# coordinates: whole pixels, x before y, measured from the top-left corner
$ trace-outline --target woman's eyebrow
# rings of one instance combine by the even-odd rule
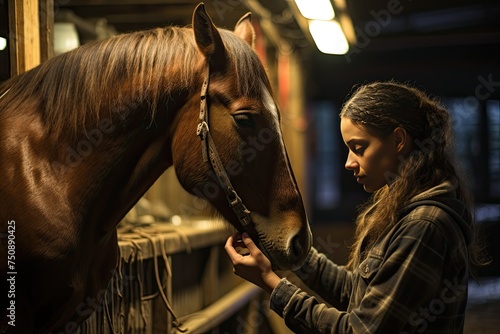
[[[352,138],[347,141],[346,142],[347,145],[351,144],[362,143],[360,144],[365,143],[366,143],[366,140],[361,138]]]

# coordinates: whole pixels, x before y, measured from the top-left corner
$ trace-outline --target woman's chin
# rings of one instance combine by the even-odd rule
[[[379,185],[374,186],[373,184],[364,183],[363,185],[363,189],[367,192],[369,193],[373,193],[382,188],[385,184],[378,186]]]

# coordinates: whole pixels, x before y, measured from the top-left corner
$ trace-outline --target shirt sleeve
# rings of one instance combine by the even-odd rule
[[[398,332],[412,321],[414,314],[423,306],[431,301],[441,283],[444,258],[448,248],[445,235],[433,222],[423,220],[408,223],[401,227],[388,247],[387,254],[372,263],[378,263],[378,268],[370,269],[365,273],[372,276],[360,276],[360,284],[367,283],[366,289],[362,291],[355,289],[351,298],[359,297],[360,301],[350,312],[341,311],[336,308],[327,306],[283,278],[271,294],[271,309],[283,317],[288,327],[297,333],[389,333]],[[361,268],[368,263],[364,262],[360,266]]]
[[[303,266],[294,272],[304,283],[328,303],[337,308],[342,310],[346,310],[348,305],[352,289],[353,277],[352,272],[348,270],[343,266],[339,266],[329,259],[323,254],[318,252],[315,248],[311,248],[308,256]]]

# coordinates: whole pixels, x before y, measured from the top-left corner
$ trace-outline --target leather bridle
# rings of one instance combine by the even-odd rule
[[[209,110],[207,102],[207,98],[210,74],[209,64],[207,62],[206,71],[206,75],[201,89],[200,104],[199,123],[197,127],[197,134],[201,140],[203,158],[205,162],[209,162],[216,176],[220,186],[224,190],[228,202],[243,228],[252,222],[250,212],[245,206],[232,185],[224,167],[221,161],[214,142],[210,133],[208,123],[208,114]]]

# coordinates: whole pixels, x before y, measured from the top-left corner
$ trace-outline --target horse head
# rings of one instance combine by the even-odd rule
[[[216,28],[201,3],[195,10],[193,16],[193,28],[194,38],[200,54],[200,82],[203,92],[198,91],[178,113],[172,136],[172,157],[177,176],[182,186],[189,192],[208,201],[228,221],[241,232],[246,230],[259,247],[271,260],[276,267],[283,269],[297,268],[306,257],[311,245],[311,235],[302,199],[289,162],[280,127],[280,113],[264,68],[253,48],[254,32],[249,13],[242,17],[233,31]]]

